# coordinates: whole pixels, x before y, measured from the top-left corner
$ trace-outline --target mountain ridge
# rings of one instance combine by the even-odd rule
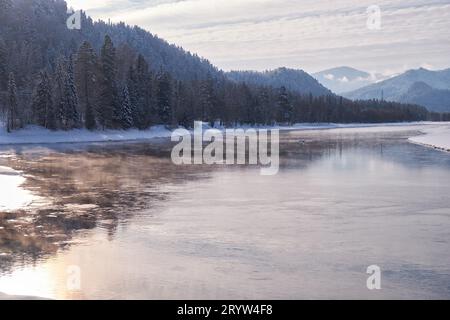
[[[450,90],[450,68],[436,71],[429,70],[424,68],[420,68],[407,71],[395,77],[373,84],[367,86],[348,93],[343,93],[343,96],[353,100],[384,99],[389,101],[402,102],[409,101],[407,102],[423,105],[432,111],[446,112],[450,112],[449,101],[447,99],[446,91]],[[421,83],[423,88],[423,84],[427,85],[431,88],[435,90],[435,94],[442,95],[439,97],[433,97],[434,102],[428,104],[425,98],[417,96],[413,91],[414,88],[418,89],[417,83]]]

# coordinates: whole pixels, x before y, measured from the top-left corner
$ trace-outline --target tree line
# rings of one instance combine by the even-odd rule
[[[378,100],[362,101],[352,101],[332,94],[316,97],[311,94],[303,95],[288,91],[285,87],[277,88],[239,83],[216,78],[211,75],[202,80],[176,80],[165,69],[152,70],[144,57],[138,53],[134,59],[118,57],[116,47],[109,36],[105,36],[101,49],[98,54],[89,42],[85,41],[74,55],[58,57],[54,70],[43,69],[37,77],[29,103],[20,105],[14,73],[10,73],[7,82],[7,92],[6,105],[3,109],[5,122],[8,130],[14,130],[28,124],[34,124],[53,130],[68,130],[76,128],[99,129],[126,129],[133,128],[144,129],[156,124],[192,126],[194,120],[201,120],[213,124],[217,122],[230,126],[242,124],[269,125],[276,123],[317,122],[373,122],[416,121],[429,119],[430,114],[422,107]]]

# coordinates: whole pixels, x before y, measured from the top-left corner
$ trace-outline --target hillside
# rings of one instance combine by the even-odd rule
[[[220,72],[208,61],[167,42],[148,32],[136,26],[129,26],[124,23],[116,24],[109,24],[102,21],[95,22],[82,12],[81,30],[69,30],[66,26],[66,21],[68,17],[66,1],[61,0],[0,0],[0,42],[7,43],[6,52],[9,68],[15,71],[18,85],[23,86],[32,81],[34,76],[43,68],[55,68],[57,57],[76,53],[83,41],[89,41],[96,51],[100,50],[105,35],[109,35],[114,43],[121,44],[117,50],[119,55],[128,56],[131,60],[139,53],[143,55],[153,70],[164,69],[180,80],[206,79],[208,75],[219,76]]]
[[[415,82],[410,88],[407,93],[400,97],[399,101],[405,103],[412,103],[420,105],[426,106],[429,110],[437,112],[450,112],[450,90],[435,89],[423,82]]]
[[[248,71],[234,71],[226,73],[226,76],[230,79],[236,82],[244,82],[250,84],[265,86],[270,86],[276,88],[285,87],[287,90],[301,94],[308,94],[310,93],[314,96],[319,96],[331,94],[331,91],[321,85],[318,81],[302,70],[297,70],[285,68],[279,68],[275,70],[262,72]]]

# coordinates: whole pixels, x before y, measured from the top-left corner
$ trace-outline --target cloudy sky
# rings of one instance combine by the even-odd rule
[[[304,69],[310,73],[333,67],[346,65],[367,71],[391,74],[414,68],[425,67],[431,69],[441,69],[450,67],[450,0],[252,0],[66,0],[74,9],[85,9],[93,18],[110,19],[115,22],[122,21],[132,25],[138,25],[168,41],[209,59],[212,63],[225,70],[238,69],[266,70],[282,66]],[[367,22],[374,21],[367,11],[368,7],[376,5],[381,9],[381,29],[376,28],[376,24]]]

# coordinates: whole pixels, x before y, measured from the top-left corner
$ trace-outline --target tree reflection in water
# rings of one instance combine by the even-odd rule
[[[113,145],[93,146],[75,150],[73,146],[66,150],[38,149],[34,151],[18,152],[5,163],[9,167],[22,172],[27,179],[22,187],[47,200],[47,205],[27,208],[16,212],[0,213],[0,271],[7,271],[12,265],[32,263],[52,255],[77,241],[75,235],[81,231],[101,227],[106,230],[112,240],[119,224],[125,224],[135,214],[149,208],[158,201],[166,200],[168,193],[161,188],[166,184],[184,183],[192,179],[207,176],[209,168],[194,166],[175,166],[170,162],[170,144],[114,144]]]

